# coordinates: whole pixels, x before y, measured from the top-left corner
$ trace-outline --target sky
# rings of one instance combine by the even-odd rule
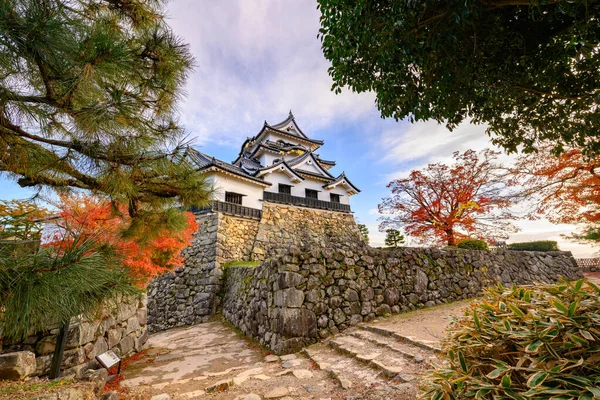
[[[245,138],[256,135],[265,120],[272,124],[283,121],[292,110],[300,127],[311,138],[324,140],[325,144],[319,151],[322,158],[336,161],[338,165],[330,171],[336,176],[344,170],[352,182],[361,189],[361,193],[351,198],[351,206],[358,221],[368,226],[372,245],[381,246],[386,235],[378,231],[377,205],[389,193],[386,185],[392,179],[405,176],[412,170],[434,162],[450,160],[453,152],[491,147],[484,126],[464,124],[452,132],[434,122],[415,123],[381,118],[374,101],[376,97],[371,93],[356,94],[348,90],[336,96],[331,90],[332,81],[327,72],[329,64],[322,54],[318,37],[319,13],[313,0],[233,0],[221,1],[199,0],[172,0],[167,5],[168,24],[188,44],[196,60],[196,66],[186,85],[187,96],[180,105],[180,117],[190,138],[200,150],[226,161],[234,161]],[[566,241],[559,235],[571,233],[575,227],[567,225],[555,225],[542,221],[519,221],[520,232],[511,236],[509,241],[558,240],[560,249],[572,251],[576,257],[589,257],[599,249]],[[0,178],[0,198],[26,198],[34,192],[19,188],[15,183]]]

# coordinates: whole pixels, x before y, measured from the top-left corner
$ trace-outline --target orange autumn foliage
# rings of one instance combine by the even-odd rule
[[[412,171],[407,178],[394,180],[388,184],[392,194],[384,199],[379,206],[379,212],[387,216],[381,218],[380,230],[390,228],[403,228],[405,232],[424,243],[453,246],[462,238],[479,238],[490,242],[507,237],[507,233],[517,230],[509,221],[515,217],[509,210],[513,200],[507,194],[503,168],[496,162],[499,153],[487,149],[479,153],[469,150],[463,153],[454,152],[454,164],[446,165],[441,163],[429,164],[425,169]]]
[[[92,237],[96,240],[112,247],[122,260],[123,264],[129,271],[132,277],[140,286],[144,286],[148,281],[157,275],[173,269],[183,264],[181,250],[191,244],[192,234],[199,228],[192,213],[185,213],[187,224],[184,230],[178,231],[170,231],[165,227],[153,232],[146,232],[141,235],[148,237],[126,237],[122,234],[130,224],[131,220],[126,207],[116,207],[108,201],[102,200],[89,196],[62,196],[59,205],[59,225],[62,229],[60,234],[49,244],[55,246],[61,246],[76,234],[85,237]]]
[[[552,146],[548,145],[540,149],[538,153],[524,155],[519,158],[512,172],[513,176],[510,184],[523,186],[522,198],[538,200],[530,217],[535,218],[541,215],[555,223],[569,223],[596,224],[600,223],[600,157],[588,158],[578,149],[569,149],[558,157],[551,153]]]

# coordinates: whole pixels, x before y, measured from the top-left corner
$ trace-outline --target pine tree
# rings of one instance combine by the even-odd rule
[[[0,6],[0,168],[24,187],[50,187],[62,191],[74,188],[85,189],[108,198],[116,204],[125,204],[131,216],[141,218],[175,206],[203,205],[211,194],[206,181],[186,159],[187,144],[174,114],[176,105],[182,94],[182,86],[194,61],[187,47],[165,24],[162,12],[162,1],[114,0],[3,0]]]
[[[388,246],[393,247],[397,247],[405,243],[405,239],[403,235],[398,230],[394,229],[387,229],[386,232],[385,245]]]
[[[364,238],[365,242],[368,244],[370,239],[369,238],[369,231],[366,225],[364,224],[357,224],[358,227],[360,232]]]

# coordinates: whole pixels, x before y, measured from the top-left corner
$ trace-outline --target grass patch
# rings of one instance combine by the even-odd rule
[[[0,399],[22,400],[34,398],[39,395],[51,393],[65,387],[73,387],[82,386],[71,379],[66,379],[50,381],[47,379],[34,378],[24,382],[18,381],[0,381]]]
[[[231,261],[233,262],[226,263],[224,266],[225,268],[230,267],[256,267],[260,265],[260,261]]]

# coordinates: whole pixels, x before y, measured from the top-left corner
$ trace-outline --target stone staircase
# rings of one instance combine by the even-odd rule
[[[357,385],[372,389],[384,389],[388,391],[390,387],[403,390],[406,399],[416,394],[419,380],[419,375],[424,371],[430,368],[433,362],[438,362],[436,354],[440,351],[438,343],[434,342],[419,340],[415,338],[403,336],[391,330],[372,325],[362,325],[320,343],[304,349],[305,354],[314,362],[319,369],[327,370],[340,384],[344,388]]]

